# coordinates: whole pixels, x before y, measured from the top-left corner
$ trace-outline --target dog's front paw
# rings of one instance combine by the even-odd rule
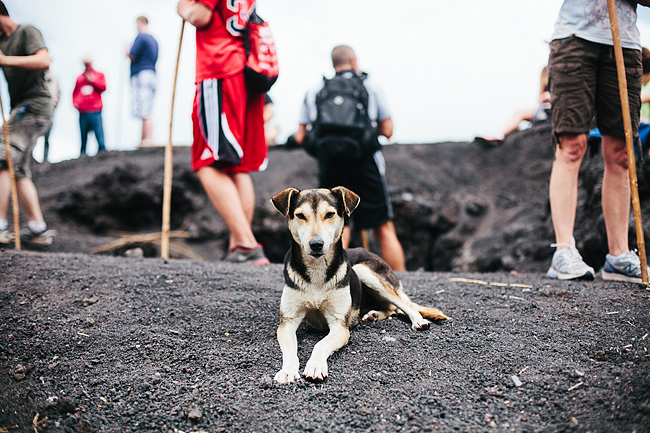
[[[430,322],[425,319],[420,320],[422,321],[417,321],[412,323],[412,328],[417,331],[424,331],[429,329],[430,327]]]
[[[297,369],[292,371],[289,370],[282,369],[275,374],[274,380],[280,384],[290,383],[300,378],[300,375]]]
[[[307,363],[304,371],[303,376],[310,381],[319,382],[323,381],[328,375],[328,368],[326,360],[318,360],[310,359]]]

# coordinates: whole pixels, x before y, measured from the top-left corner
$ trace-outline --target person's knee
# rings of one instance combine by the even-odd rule
[[[555,158],[562,160],[562,162],[569,164],[580,164],[587,150],[587,142],[585,134],[580,134],[578,135],[564,135],[560,136]]]
[[[625,139],[610,137],[603,137],[603,157],[606,167],[611,168],[619,168],[623,170],[628,170],[629,166],[629,163]]]

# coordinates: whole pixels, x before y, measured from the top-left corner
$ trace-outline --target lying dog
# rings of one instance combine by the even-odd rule
[[[287,383],[299,379],[296,331],[303,320],[316,329],[329,330],[328,335],[316,344],[302,374],[309,380],[322,381],[328,376],[327,358],[349,341],[349,328],[357,323],[359,315],[363,313],[362,321],[383,320],[398,312],[404,313],[411,320],[413,330],[428,330],[430,323],[426,318],[435,320],[448,319],[446,315],[436,308],[423,307],[411,302],[404,292],[398,278],[381,258],[361,248],[344,250],[341,239],[345,216],[350,216],[360,201],[359,195],[343,187],[329,189],[317,189],[301,191],[294,188],[288,188],[273,197],[271,201],[276,209],[287,218],[292,240],[291,248],[286,256],[284,272],[285,282],[280,305],[280,324],[276,333],[283,357],[282,369],[274,376],[277,383]]]

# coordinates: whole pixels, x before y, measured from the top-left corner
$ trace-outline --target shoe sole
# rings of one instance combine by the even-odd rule
[[[34,250],[43,251],[48,251],[52,244],[52,242],[46,244],[44,243],[39,243],[31,241],[24,241],[23,243],[25,246],[30,248]]]
[[[270,264],[269,258],[262,258],[264,259],[259,259],[251,261],[249,262],[256,265],[258,265]]]
[[[603,270],[601,274],[602,279],[606,281],[611,281],[628,282],[641,284],[643,280],[639,277],[632,277],[622,274],[607,272]]]
[[[573,274],[553,273],[548,270],[547,275],[550,279],[565,280],[582,280],[591,281],[595,279],[595,275],[589,271],[584,274],[578,275]]]
[[[224,260],[225,262],[238,264],[243,263],[249,263],[257,265],[268,264],[271,262],[267,259],[269,258],[264,257],[264,258],[251,259],[249,258],[241,260]]]
[[[40,238],[38,237],[32,239],[26,238],[24,239],[24,243],[33,247],[46,248],[52,245],[53,239],[57,234],[55,230],[49,230],[49,236]]]

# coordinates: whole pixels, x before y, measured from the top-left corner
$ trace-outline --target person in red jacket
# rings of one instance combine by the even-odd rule
[[[90,56],[86,55],[82,60],[85,67],[84,72],[77,78],[75,87],[73,93],[73,104],[80,114],[79,120],[81,133],[81,144],[80,155],[86,154],[86,148],[88,135],[91,130],[94,134],[98,144],[98,153],[102,151],[106,150],[104,139],[103,125],[101,113],[103,106],[101,95],[106,89],[106,82],[104,74],[94,69],[92,65],[92,60]]]
[[[267,160],[267,147],[265,142],[263,114],[264,94],[248,92],[244,82],[245,51],[243,34],[247,21],[255,6],[255,0],[222,1],[218,0],[180,0],[177,6],[177,13],[196,28],[196,89],[193,114],[194,138],[192,146],[192,168],[201,182],[208,197],[229,228],[230,234],[228,252],[224,260],[237,263],[246,262],[256,264],[269,263],[251,228],[255,204],[254,188],[250,173],[266,169]]]

